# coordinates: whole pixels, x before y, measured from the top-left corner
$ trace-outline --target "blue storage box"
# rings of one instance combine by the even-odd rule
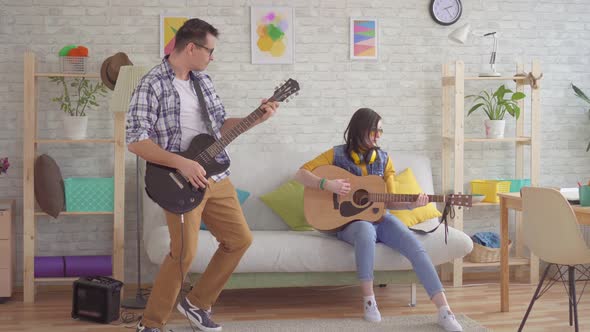
[[[501,181],[510,181],[511,183],[510,188],[510,192],[520,192],[520,188],[527,187],[531,186],[531,180],[529,179],[504,179]]]
[[[66,211],[71,212],[112,212],[114,209],[114,178],[66,178],[64,181],[65,191]]]

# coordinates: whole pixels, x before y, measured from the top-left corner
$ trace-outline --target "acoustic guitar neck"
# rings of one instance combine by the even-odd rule
[[[371,201],[378,202],[384,202],[388,203],[393,202],[412,202],[416,201],[419,195],[417,194],[399,194],[377,193],[369,193],[367,198]],[[440,202],[444,203],[446,200],[444,195],[428,195],[429,202]]]

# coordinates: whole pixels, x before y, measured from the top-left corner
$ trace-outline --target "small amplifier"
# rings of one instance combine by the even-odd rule
[[[82,277],[73,283],[72,319],[84,319],[106,324],[119,319],[120,301],[120,293],[123,283],[120,281],[107,277],[98,276],[96,277]]]

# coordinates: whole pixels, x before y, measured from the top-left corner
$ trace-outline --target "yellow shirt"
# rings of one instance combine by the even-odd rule
[[[333,148],[321,154],[314,159],[304,164],[300,169],[305,169],[311,172],[316,168],[320,166],[327,165],[333,165],[334,159],[334,150]],[[385,168],[383,177],[386,182],[387,189],[388,193],[395,193],[394,189],[395,187],[394,183],[395,171],[391,158],[388,157],[387,163]],[[361,168],[362,175],[364,176],[368,175],[366,164],[362,163],[359,167]]]

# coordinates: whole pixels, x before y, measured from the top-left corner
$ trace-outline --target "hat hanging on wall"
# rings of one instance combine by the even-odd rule
[[[116,84],[119,73],[120,67],[133,64],[125,53],[119,52],[107,58],[106,58],[102,64],[100,73],[102,82],[110,89],[113,90]]]

